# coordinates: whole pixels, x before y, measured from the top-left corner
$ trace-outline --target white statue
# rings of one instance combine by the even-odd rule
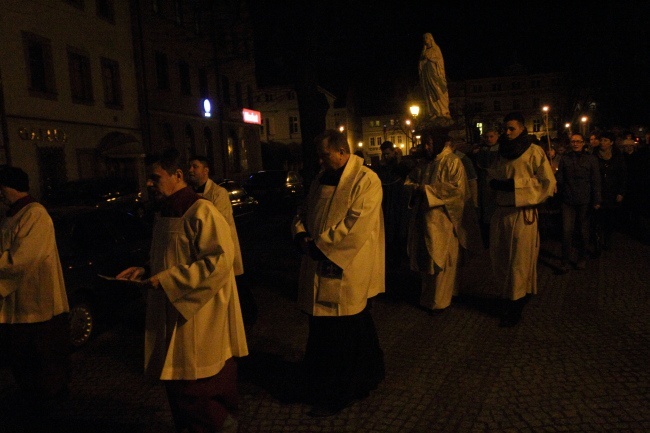
[[[424,41],[424,45],[419,62],[419,71],[420,81],[426,105],[426,115],[430,119],[441,117],[448,119],[451,118],[449,110],[449,97],[444,64],[442,53],[439,47],[435,42],[431,33],[425,33],[423,37]]]

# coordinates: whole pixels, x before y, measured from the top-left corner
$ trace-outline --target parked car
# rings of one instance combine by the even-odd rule
[[[70,206],[117,207],[134,212],[141,216],[144,212],[144,206],[140,189],[136,180],[114,177],[100,177],[102,178],[79,179],[66,182],[44,194],[43,203],[49,207]]]
[[[233,214],[236,220],[237,219],[254,214],[257,210],[259,206],[259,203],[253,196],[249,195],[245,188],[238,182],[230,179],[223,179],[216,182],[228,191],[230,200],[233,210]]]
[[[298,172],[289,170],[267,170],[250,174],[244,185],[247,191],[251,193],[262,205],[294,205],[304,197],[305,191],[302,177]]]
[[[120,310],[131,302],[142,298],[143,293],[131,283],[115,280],[107,280],[100,276],[113,277],[126,268],[132,266],[145,266],[148,260],[151,237],[151,229],[138,217],[121,209],[111,208],[77,207],[48,208],[54,222],[57,245],[61,261],[68,298],[70,305],[71,343],[73,347],[82,347],[97,333],[100,328],[110,324]]]

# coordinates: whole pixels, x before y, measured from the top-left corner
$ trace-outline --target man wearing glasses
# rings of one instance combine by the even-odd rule
[[[557,172],[558,190],[560,195],[562,212],[562,261],[560,271],[564,273],[569,272],[574,233],[577,229],[579,239],[575,246],[577,251],[576,269],[585,269],[587,256],[586,251],[589,238],[589,208],[599,209],[601,202],[599,165],[596,157],[583,151],[585,144],[584,136],[579,133],[573,133],[570,139],[570,150],[560,161]]]

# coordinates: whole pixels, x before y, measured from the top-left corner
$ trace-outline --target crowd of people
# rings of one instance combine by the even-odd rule
[[[385,291],[386,266],[399,266],[403,257],[421,279],[420,306],[432,315],[444,314],[458,290],[457,278],[466,255],[479,248],[488,248],[499,296],[505,300],[500,327],[514,327],[520,322],[527,299],[537,292],[537,261],[540,245],[539,208],[555,197],[563,215],[561,271],[568,271],[575,245],[577,270],[585,268],[592,224],[597,253],[610,247],[611,233],[625,217],[621,213],[627,202],[647,208],[648,142],[635,144],[606,132],[591,135],[588,145],[582,133],[569,135],[570,150],[561,146],[544,148],[528,134],[522,114],[514,112],[504,117],[504,131],[485,130],[485,143],[466,154],[458,151],[448,129],[433,129],[422,132],[422,152],[417,159],[402,157],[390,141],[381,145],[382,160],[378,167],[368,168],[361,157],[351,154],[345,134],[329,129],[315,139],[321,168],[292,224],[293,241],[302,255],[297,302],[308,318],[309,330],[302,367],[293,400],[311,404],[308,416],[330,416],[367,395],[384,379],[384,359],[372,316],[372,299]],[[148,268],[134,267],[122,271],[116,278],[133,281],[146,292],[145,374],[164,383],[177,431],[237,431],[237,358],[248,355],[245,320],[239,298],[253,298],[246,287],[240,246],[227,192],[209,179],[208,159],[197,155],[184,164],[175,148],[147,158],[148,185],[158,202]],[[0,166],[0,197],[8,209],[0,227],[0,339],[30,416],[39,416],[47,400],[67,396],[69,376],[67,313],[69,309],[51,218],[29,193],[29,176],[18,167]]]
[[[648,208],[650,132],[641,141],[629,134],[610,131],[591,131],[587,139],[580,133],[572,133],[543,142],[525,129],[523,115],[511,112],[504,120],[504,129],[490,128],[483,131],[483,141],[459,152],[445,129],[422,131],[422,147],[413,155],[401,156],[388,141],[381,144],[382,160],[374,168],[382,181],[384,192],[383,204],[387,237],[388,266],[399,265],[400,256],[408,261],[410,269],[420,273],[422,281],[421,306],[436,315],[445,310],[457,290],[455,286],[457,266],[464,252],[473,250],[476,217],[483,248],[489,249],[495,280],[503,284],[500,295],[512,301],[502,316],[501,326],[514,326],[519,322],[524,301],[536,291],[536,268],[540,233],[560,236],[563,250],[556,270],[560,273],[585,269],[589,258],[598,256],[610,247],[614,230],[626,230],[643,238],[649,232]],[[557,232],[547,230],[555,224]]]
[[[643,137],[634,137],[630,132],[622,132],[615,130],[594,130],[585,136],[580,133],[572,133],[557,139],[553,139],[545,149],[557,176],[560,190],[547,204],[547,208],[556,208],[562,215],[563,258],[560,270],[565,273],[573,267],[584,270],[587,258],[596,257],[611,247],[611,236],[614,231],[622,231],[645,242],[650,241],[650,206],[649,200],[650,177],[647,169],[650,165],[650,132],[646,132]],[[572,210],[578,214],[572,215]]]

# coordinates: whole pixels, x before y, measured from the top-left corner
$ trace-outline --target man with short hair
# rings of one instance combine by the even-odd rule
[[[178,151],[172,148],[161,155],[148,157],[148,187],[152,188],[161,205],[154,224],[150,258],[151,276],[143,282],[147,290],[147,305],[145,339],[145,374],[164,381],[177,431],[237,431],[237,422],[234,417],[238,404],[237,381],[237,365],[233,358],[247,355],[248,351],[233,269],[235,251],[228,223],[210,202],[196,194],[186,183]],[[145,269],[132,267],[116,276],[121,279],[138,280],[144,275]]]
[[[382,211],[382,188],[380,180],[370,168],[364,166],[362,159],[351,154],[345,135],[335,130],[328,130],[314,139],[323,169],[312,183],[306,203],[294,220],[292,229],[295,242],[303,254],[299,283],[298,304],[309,316],[309,334],[303,362],[302,386],[305,400],[313,405],[308,414],[312,416],[331,416],[358,399],[363,398],[384,379],[384,362],[371,312],[371,299],[385,289],[385,253]]]
[[[488,184],[496,192],[495,201],[497,206],[491,219],[490,234],[490,254],[496,281],[502,285],[500,292],[508,299],[500,322],[501,327],[514,327],[520,322],[523,309],[530,295],[537,293],[537,262],[540,243],[537,206],[553,195],[556,183],[553,170],[543,149],[539,146],[530,142],[523,115],[516,111],[504,116],[505,132],[499,139],[498,158],[488,170]]]
[[[248,281],[245,277],[241,249],[232,207],[228,191],[210,179],[209,161],[205,156],[195,155],[190,157],[188,173],[188,182],[197,194],[209,200],[224,217],[230,226],[232,239],[235,247],[234,269],[239,297],[245,324],[253,324],[257,318],[257,306]]]
[[[227,190],[214,182],[209,178],[210,172],[208,159],[205,156],[195,155],[190,157],[188,173],[188,182],[197,194],[207,199],[213,204],[226,220],[231,230],[231,234],[235,249],[235,256],[233,266],[236,277],[244,273],[241,251],[236,226],[234,219],[232,206]]]
[[[571,151],[565,154],[560,161],[556,175],[558,190],[561,199],[562,219],[562,261],[560,271],[564,273],[568,273],[573,243],[574,229],[580,237],[577,243],[577,256],[576,269],[586,269],[587,249],[589,238],[589,227],[590,209],[599,209],[601,204],[601,184],[599,163],[597,157],[584,151],[585,143],[584,136],[579,133],[573,133],[570,138]]]
[[[0,198],[9,208],[0,225],[0,339],[2,343],[2,353],[6,354],[17,384],[25,398],[25,409],[31,412],[26,422],[43,416],[43,401],[66,396],[69,379],[69,348],[68,303],[52,220],[45,208],[29,194],[29,177],[21,168],[6,166],[0,169]]]

